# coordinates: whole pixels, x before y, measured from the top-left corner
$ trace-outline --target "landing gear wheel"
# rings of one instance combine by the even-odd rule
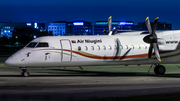
[[[31,76],[30,75],[30,74],[26,69],[25,67],[19,67],[23,70],[22,71],[21,75],[25,77]]]
[[[161,65],[156,65],[156,67],[154,69],[155,74],[164,74],[166,71],[165,67]]]
[[[30,73],[27,71],[23,72],[22,71],[22,76],[26,77],[30,76]]]

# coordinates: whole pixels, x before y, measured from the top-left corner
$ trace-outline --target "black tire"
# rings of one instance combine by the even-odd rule
[[[164,74],[166,71],[165,67],[161,65],[157,65],[154,69],[155,74]]]
[[[27,71],[23,72],[22,71],[22,76],[26,77],[30,76],[30,73]]]

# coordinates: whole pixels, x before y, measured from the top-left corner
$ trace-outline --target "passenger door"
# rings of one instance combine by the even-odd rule
[[[70,41],[67,39],[62,39],[61,41],[60,39],[61,47],[61,61],[64,62],[70,62],[72,59],[72,49]]]

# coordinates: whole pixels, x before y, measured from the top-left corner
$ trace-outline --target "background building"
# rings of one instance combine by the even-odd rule
[[[58,36],[58,35],[62,36],[67,35],[92,35],[92,27],[91,22],[83,21],[75,21],[71,22],[63,21],[55,21],[57,22],[53,22],[48,25],[48,30],[49,34],[52,34],[54,36]]]
[[[13,37],[13,33],[15,29],[24,29],[25,28],[34,30],[35,29],[36,29],[42,32],[45,30],[45,23],[41,23],[27,22],[8,22],[10,23],[5,22],[1,22],[0,25],[1,32],[0,37],[4,37],[3,36],[8,38],[12,38]]]
[[[58,21],[50,23],[49,22],[48,28],[48,32],[54,36],[59,36],[57,35],[64,36],[65,32],[66,34],[67,26],[68,22],[66,21]]]
[[[112,21],[112,28],[113,30],[116,29],[117,26],[120,26],[119,30],[133,30],[134,23],[131,21]],[[108,31],[108,22],[106,21],[96,21],[94,27],[94,35],[104,35],[103,33],[103,29],[104,30]]]
[[[156,31],[157,30],[172,30],[172,24],[166,23],[168,22],[158,22],[157,27]],[[136,25],[134,25],[134,30],[147,30],[147,28],[145,22],[140,22]],[[152,29],[153,22],[149,22],[151,23],[151,27]]]
[[[11,22],[9,23],[5,22],[1,22],[0,25],[0,48],[1,46],[4,47],[22,47],[27,44],[27,43],[33,39],[38,37],[41,36],[47,36],[48,34],[46,30],[45,29],[45,23],[26,22]]]
[[[6,36],[4,37],[11,38],[12,38],[12,32],[14,31],[14,27],[6,26],[5,27],[1,27],[1,37]]]
[[[122,32],[128,30],[139,30],[143,31],[146,30],[147,32],[147,28],[145,22],[139,22],[137,25],[135,24],[131,21],[112,21],[112,29],[115,30],[117,26],[119,26],[121,27],[117,30],[120,32]],[[108,33],[108,22],[106,21],[96,21],[94,27],[94,35],[104,35],[103,32],[103,30],[106,30]],[[172,30],[172,24],[168,24],[167,22],[158,22],[157,29],[158,30]],[[149,22],[151,23],[151,28],[153,24],[153,22]]]
[[[72,21],[74,22],[69,22],[68,24],[67,35],[92,35],[92,27],[91,22],[83,21]]]

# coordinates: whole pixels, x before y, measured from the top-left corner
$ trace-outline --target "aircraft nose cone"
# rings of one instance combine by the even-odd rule
[[[14,64],[13,61],[12,57],[10,57],[3,63],[7,66],[12,66]]]
[[[22,63],[21,59],[22,61],[21,56],[21,50],[18,51],[9,57],[4,63],[6,66],[18,66],[19,67]]]

